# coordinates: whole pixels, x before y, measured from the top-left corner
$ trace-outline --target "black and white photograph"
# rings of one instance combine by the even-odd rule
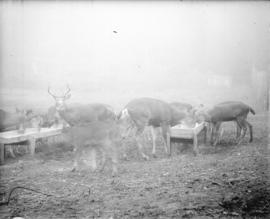
[[[270,135],[269,131],[270,85],[270,1],[246,1],[118,0],[1,0],[0,5],[0,219],[44,219],[48,218],[63,219],[76,218],[127,219],[134,218],[141,219],[193,218],[197,219],[224,218],[270,218]]]

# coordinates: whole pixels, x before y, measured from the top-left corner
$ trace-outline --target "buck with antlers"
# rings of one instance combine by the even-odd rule
[[[55,109],[51,109],[51,114],[55,114],[55,120],[58,121],[62,118],[70,127],[64,130],[65,134],[69,137],[75,148],[75,159],[73,167],[73,170],[77,169],[79,159],[84,152],[90,151],[92,159],[93,169],[96,169],[96,152],[101,151],[103,167],[106,162],[108,158],[111,158],[113,165],[113,173],[114,175],[117,171],[116,165],[117,161],[117,151],[116,147],[118,142],[118,138],[119,134],[116,121],[116,116],[113,110],[109,105],[98,103],[94,103],[82,105],[83,104],[71,105],[67,106],[65,101],[70,98],[70,88],[67,86],[67,90],[63,96],[59,96],[53,95],[48,87],[48,93],[53,96],[56,102]]]
[[[64,95],[60,96],[57,96],[53,94],[52,93],[48,87],[48,93],[54,97],[55,101],[55,105],[54,109],[50,108],[49,110],[51,110],[50,114],[55,114],[56,120],[63,119],[70,125],[75,125],[79,124],[88,123],[95,121],[115,120],[116,118],[115,112],[114,112],[112,107],[106,104],[99,103],[81,104],[72,104],[68,106],[66,104],[66,100],[70,98],[71,94],[70,93],[71,89],[67,85],[67,90]]]

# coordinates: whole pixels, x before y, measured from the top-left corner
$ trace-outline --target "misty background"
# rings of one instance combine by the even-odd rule
[[[223,2],[137,1],[41,1],[0,1],[0,100],[1,108],[10,109],[16,107],[31,107],[38,110],[45,109],[54,104],[54,100],[47,92],[48,85],[58,95],[63,94],[68,83],[71,89],[72,97],[68,102],[80,102],[85,103],[98,102],[110,104],[118,111],[130,100],[137,97],[152,97],[168,101],[182,101],[194,104],[213,104],[228,100],[241,100],[260,111],[266,110],[269,103],[270,39],[270,2]]]

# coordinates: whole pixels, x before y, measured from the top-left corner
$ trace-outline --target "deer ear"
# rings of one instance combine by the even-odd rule
[[[66,100],[70,98],[71,96],[70,92],[69,94],[66,95],[64,99]]]

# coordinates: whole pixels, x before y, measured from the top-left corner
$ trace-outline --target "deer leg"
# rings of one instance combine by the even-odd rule
[[[251,124],[247,121],[245,121],[249,128],[250,134],[250,141],[248,142],[252,142],[253,140],[253,128]]]
[[[142,142],[141,144],[143,129],[145,128],[138,128],[136,133],[136,137],[135,137],[138,148],[139,151],[142,156],[145,160],[147,160],[150,158],[145,154],[143,152],[143,147]]]
[[[82,150],[83,151],[81,147],[75,147],[75,151],[73,152],[75,152],[75,156],[72,170],[71,171],[73,172],[77,170],[78,166],[78,162],[82,154]]]
[[[149,133],[149,130],[145,129],[144,134],[145,138],[147,141],[151,141],[153,139],[152,136],[153,138],[152,131],[152,127],[149,128],[151,129]]]
[[[117,168],[118,160],[118,154],[116,149],[116,145],[114,143],[111,154],[112,168],[112,176],[116,176],[118,172]]]
[[[170,133],[170,126],[166,125],[168,124],[163,124],[161,125],[163,140],[164,138],[164,148],[167,155],[168,153],[168,146],[169,148],[167,137],[168,137],[167,134]]]
[[[239,138],[237,145],[241,144],[246,134],[247,129],[246,125],[247,126],[245,122],[245,120],[241,119],[239,119],[237,120],[239,125],[243,131]]]
[[[238,144],[241,138],[243,128],[241,122],[242,121],[236,120],[237,126],[237,133],[238,131],[237,135],[237,139],[236,137],[237,144]]]
[[[156,135],[155,130],[153,126],[149,127],[151,128],[151,132],[153,141],[152,153],[153,157],[156,157]]]
[[[206,123],[205,132],[205,143],[209,140],[207,139],[211,139],[209,137],[211,136],[212,130],[212,124],[210,123]]]
[[[241,128],[237,122],[236,123],[236,139],[240,139],[239,138],[241,134]]]
[[[93,171],[96,171],[97,167],[97,160],[96,156],[97,152],[97,150],[94,146],[94,148],[92,148],[90,152],[91,166]],[[106,162],[106,158],[105,156],[105,160]],[[105,163],[104,164],[105,166]]]
[[[221,127],[219,126],[221,125],[219,125],[216,132],[216,139],[214,145],[218,144],[219,142],[220,144],[221,138],[222,138],[224,133],[224,129]]]
[[[214,143],[214,137],[216,130],[216,126],[217,124],[215,123],[211,123],[210,128],[210,144],[213,145]]]
[[[213,145],[213,139],[215,124],[211,123],[210,123],[208,130],[210,134],[210,144]]]
[[[243,125],[243,134],[242,138],[243,140],[245,136],[249,125],[248,125],[246,120],[244,120],[242,121]]]
[[[219,140],[220,136],[220,130],[221,122],[217,122],[219,123],[216,123],[215,128],[215,140],[213,145],[216,146]]]
[[[101,167],[100,171],[103,171],[107,162],[107,154],[104,148],[102,148],[101,151]]]
[[[131,128],[129,127],[125,134],[123,138],[125,142],[127,138],[131,133],[133,130],[134,132],[134,128]],[[126,149],[125,147],[123,150],[123,157],[126,161],[127,160],[127,156]]]

